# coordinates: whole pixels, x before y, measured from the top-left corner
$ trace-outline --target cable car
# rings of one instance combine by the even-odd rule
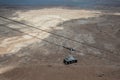
[[[77,60],[74,56],[70,55],[66,57],[63,61],[64,64],[69,65],[67,64],[77,63]]]

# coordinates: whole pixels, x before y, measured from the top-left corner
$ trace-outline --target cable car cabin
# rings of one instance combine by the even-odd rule
[[[69,65],[67,64],[77,63],[77,59],[75,58],[71,55],[70,55],[64,59],[63,62],[64,64]]]

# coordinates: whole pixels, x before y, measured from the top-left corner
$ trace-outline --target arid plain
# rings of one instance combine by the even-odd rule
[[[86,9],[73,9],[60,7],[54,8],[55,7],[47,8],[42,8],[10,7],[1,7],[0,10],[0,80],[119,80],[120,78],[120,12],[119,8],[116,10],[112,8],[111,9],[100,10],[94,9],[96,10]],[[64,65],[63,60],[66,56],[70,54],[70,51],[62,47],[63,46],[69,47],[77,50],[71,53],[78,59],[78,63],[69,65]]]

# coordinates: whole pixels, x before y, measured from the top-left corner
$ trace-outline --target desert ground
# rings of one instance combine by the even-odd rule
[[[0,7],[0,80],[120,80],[120,12],[119,8],[116,10],[112,8],[110,9],[99,10],[95,9],[96,10],[86,9],[74,9],[58,7],[42,8],[28,8],[20,7],[22,8],[16,7]],[[74,55],[78,59],[78,63],[67,65],[63,64],[63,59],[70,54]],[[71,52],[63,47],[63,46],[75,49],[75,51]]]

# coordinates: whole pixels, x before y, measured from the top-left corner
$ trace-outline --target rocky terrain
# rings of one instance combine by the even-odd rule
[[[120,11],[104,10],[92,10],[78,9],[56,8],[43,8],[31,9],[8,7],[2,7],[0,10],[0,80],[34,80],[32,79],[39,80],[66,80],[120,80],[120,22]],[[70,51],[61,46],[69,47],[77,50],[71,53],[73,55],[78,59],[78,63],[67,66],[63,64],[63,59],[70,54]]]

